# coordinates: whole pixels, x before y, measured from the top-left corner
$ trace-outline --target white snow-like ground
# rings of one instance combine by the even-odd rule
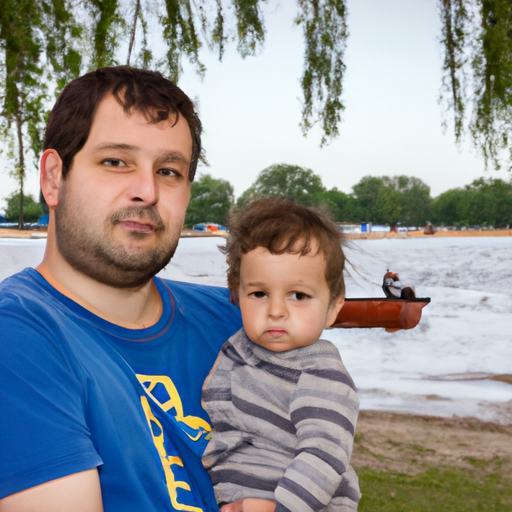
[[[377,409],[443,416],[473,416],[494,422],[512,424],[512,385],[488,379],[491,375],[512,374],[512,237],[433,237],[350,241],[345,251],[353,267],[348,266],[347,297],[382,297],[381,280],[387,269],[398,272],[403,283],[414,285],[418,297],[429,297],[433,300],[424,310],[419,326],[411,330],[388,333],[381,329],[334,329],[325,331],[323,337],[335,342],[359,390],[362,409]],[[225,257],[217,250],[224,240],[216,238],[186,238],[181,240],[177,253],[161,276],[172,279],[225,286]],[[36,266],[44,253],[45,240],[26,240],[0,239],[0,280],[27,266]]]

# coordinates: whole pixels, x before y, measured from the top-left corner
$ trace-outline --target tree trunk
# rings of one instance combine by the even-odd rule
[[[136,3],[134,15],[132,29],[131,34],[128,51],[127,62],[127,66],[130,66],[130,63],[131,55],[135,39],[137,22],[138,17],[140,9],[140,0],[136,0]]]
[[[16,117],[18,144],[19,155],[18,156],[18,169],[20,189],[20,204],[18,226],[20,230],[24,228],[23,214],[24,200],[24,177],[25,173],[24,158],[24,151],[22,131],[22,124],[23,124],[21,112],[22,111],[18,110]]]

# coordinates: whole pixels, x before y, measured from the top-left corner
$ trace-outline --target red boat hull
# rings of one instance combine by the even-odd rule
[[[336,328],[384,328],[389,331],[393,331],[403,329],[411,329],[417,326],[421,318],[422,310],[430,301],[430,298],[419,298],[411,300],[376,298],[366,298],[362,299],[346,299],[344,304],[339,313],[335,322],[331,327]]]

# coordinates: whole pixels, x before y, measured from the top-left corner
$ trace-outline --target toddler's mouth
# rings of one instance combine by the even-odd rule
[[[269,335],[277,337],[286,334],[286,332],[284,329],[272,328],[274,329],[269,329],[266,331]]]

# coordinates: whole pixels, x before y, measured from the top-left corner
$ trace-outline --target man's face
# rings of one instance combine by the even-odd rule
[[[72,168],[66,178],[61,181],[55,214],[57,247],[63,256],[74,268],[100,282],[117,287],[130,287],[142,285],[167,264],[175,251],[181,231],[190,194],[189,170],[192,151],[192,140],[188,124],[182,115],[173,127],[174,118],[151,125],[138,110],[127,116],[113,96],[109,95],[100,102],[94,118],[89,136],[84,146],[74,157]]]

